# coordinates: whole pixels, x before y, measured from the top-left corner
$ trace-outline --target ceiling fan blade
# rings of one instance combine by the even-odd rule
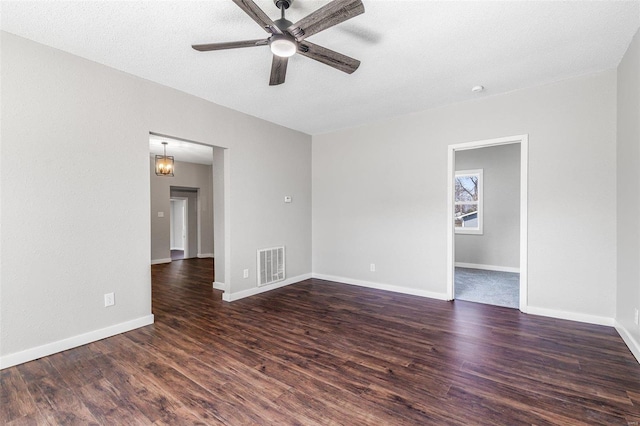
[[[273,60],[272,65],[269,85],[273,86],[281,84],[285,82],[286,71],[288,62],[288,58],[275,55],[273,55]]]
[[[330,27],[334,26],[358,15],[364,13],[364,6],[361,0],[335,0],[313,12],[304,18],[289,27],[287,31],[299,41]]]
[[[360,61],[321,46],[304,41],[299,44],[298,49],[298,53],[302,55],[320,62],[335,68],[344,72],[350,74],[357,70],[360,64]]]
[[[282,34],[282,32],[268,16],[251,0],[232,0],[237,5],[266,31],[273,34]]]
[[[199,51],[209,51],[229,49],[247,47],[260,46],[264,45],[268,45],[268,39],[260,39],[256,40],[251,40],[231,42],[214,43],[206,44],[202,44],[192,45],[192,48]]]

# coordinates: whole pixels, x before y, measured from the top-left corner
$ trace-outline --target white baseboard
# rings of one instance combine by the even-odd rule
[[[107,327],[57,341],[33,348],[0,357],[0,370],[6,368],[34,360],[83,345],[129,331],[148,325],[153,324],[155,315],[151,314],[146,316]]]
[[[167,263],[171,263],[172,259],[170,258],[166,258],[164,259],[152,259],[151,262],[152,265],[159,264]]]
[[[545,308],[535,307],[528,305],[525,313],[530,314],[561,319],[606,326],[614,326],[614,319],[609,317],[605,317],[587,314]]]
[[[496,271],[506,272],[519,273],[520,269],[516,267],[498,266],[493,265],[475,264],[471,263],[455,262],[455,267],[460,267],[465,268],[485,270]]]
[[[225,291],[225,284],[223,283],[217,282],[213,282],[213,289],[215,289]]]
[[[313,278],[347,284],[376,289],[384,290],[399,293],[442,300],[447,300],[447,294],[428,291],[412,288],[388,284],[378,283],[342,277],[313,273]]]
[[[214,257],[213,253],[205,253],[203,254],[198,254],[197,257],[200,258],[212,258]]]
[[[265,292],[273,290],[302,281],[309,279],[313,276],[309,273],[290,278],[276,283],[271,284],[253,288],[235,293],[228,294],[225,292],[222,297],[224,301],[231,302],[244,298],[259,294]]]
[[[619,334],[634,356],[640,364],[640,344],[628,331],[624,326],[617,321],[615,321],[615,327]]]

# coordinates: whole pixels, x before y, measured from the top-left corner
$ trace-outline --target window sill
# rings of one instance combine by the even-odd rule
[[[455,229],[455,234],[472,235],[483,235],[483,231],[480,229]]]

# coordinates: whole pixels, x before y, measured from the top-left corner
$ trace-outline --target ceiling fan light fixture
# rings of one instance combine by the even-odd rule
[[[297,45],[294,39],[285,35],[273,35],[270,39],[269,43],[271,51],[275,55],[281,57],[290,57],[294,55],[297,51]]]

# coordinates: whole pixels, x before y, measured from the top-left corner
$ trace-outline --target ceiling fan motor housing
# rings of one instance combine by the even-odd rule
[[[281,30],[284,32],[286,32],[289,27],[293,25],[294,24],[290,21],[284,18],[282,18],[280,19],[274,20],[275,25]]]

